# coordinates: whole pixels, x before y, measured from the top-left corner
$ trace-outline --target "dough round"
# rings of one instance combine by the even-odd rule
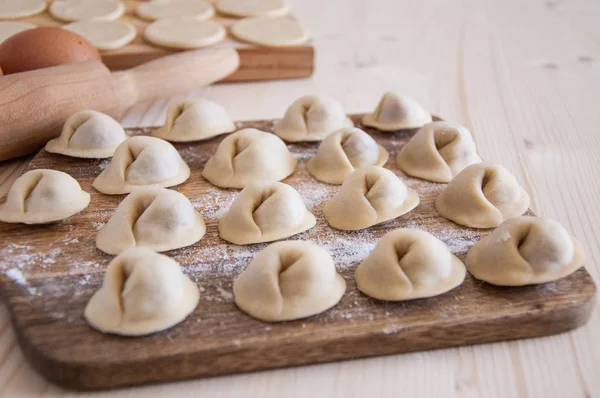
[[[385,234],[377,244],[373,251],[357,268],[355,272],[355,278],[358,289],[366,295],[380,300],[399,301],[430,297],[444,293],[457,287],[463,282],[466,274],[466,269],[462,261],[452,254],[444,243],[427,232],[414,229],[398,229]]]
[[[1,43],[8,38],[15,34],[29,29],[36,28],[36,25],[29,23],[18,21],[0,21],[0,43]]]
[[[90,201],[90,195],[82,190],[78,182],[68,174],[56,170],[42,169],[30,170],[18,178],[11,187],[8,193],[6,201],[0,208],[0,221],[11,223],[40,224],[58,221],[69,217],[81,211],[87,207]]]
[[[431,114],[412,98],[405,96],[399,96],[393,93],[389,92],[384,95],[373,113],[365,115],[362,121],[364,125],[374,127],[382,131],[393,131],[397,130],[419,128],[433,120]]]
[[[47,8],[47,2],[44,0],[2,0],[0,3],[0,19],[14,19],[23,18],[41,13]]]
[[[73,32],[85,38],[100,50],[112,50],[124,47],[135,39],[137,32],[134,25],[127,22],[95,19],[82,20],[63,26],[63,28]]]
[[[49,7],[50,14],[55,18],[62,21],[71,22],[86,19],[98,19],[113,20],[117,19],[123,15],[125,11],[125,6],[120,1],[114,0],[54,0]]]
[[[147,20],[154,20],[167,18],[190,17],[200,20],[205,20],[211,18],[214,14],[214,8],[209,4],[201,0],[152,0],[140,3],[136,8],[136,14],[140,17]]]
[[[464,226],[478,228],[494,228],[509,218],[520,216],[528,209],[530,202],[529,196],[510,172],[501,166],[487,163],[479,163],[470,166],[461,171],[446,187],[437,197],[435,203],[435,208],[441,216]]]
[[[109,254],[118,254],[131,247],[145,247],[158,252],[176,249],[194,244],[202,238],[206,231],[205,224],[201,216],[193,207],[187,197],[178,192],[158,187],[144,187],[137,188],[120,203],[112,217],[98,232],[96,239],[96,244],[99,249]]]
[[[85,308],[84,316],[90,326],[104,333],[110,333],[127,336],[137,336],[150,334],[167,329],[183,321],[198,305],[200,295],[199,290],[195,283],[183,273],[181,267],[175,260],[147,249],[135,248],[127,251],[118,256],[109,263],[102,286],[92,297]]]
[[[289,8],[285,0],[220,0],[216,3],[216,7],[219,12],[226,15],[237,17],[272,17],[284,15],[289,12]]]
[[[314,215],[307,210],[302,198],[298,192],[289,185],[280,182],[258,181],[247,185],[236,198],[227,212],[219,221],[219,235],[224,239],[235,244],[241,245],[272,241],[289,237],[312,228],[317,223]]]
[[[402,215],[413,209],[418,205],[420,200],[417,192],[408,187],[391,171],[378,166],[371,166],[358,169],[347,177],[341,187],[338,194],[324,205],[323,214],[331,227],[342,230],[358,230],[389,221]]]
[[[383,147],[378,145],[372,137],[363,131],[357,128],[344,128],[326,137],[319,146],[316,154],[307,162],[307,168],[310,174],[318,180],[324,182],[331,184],[342,184],[345,178],[358,168],[369,166],[383,166],[387,161],[389,156],[387,151]]]
[[[245,270],[235,279],[233,285],[234,299],[237,306],[252,317],[265,321],[283,321],[303,318],[318,314],[336,305],[342,297],[346,288],[346,284],[342,276],[337,273],[332,258],[326,250],[311,242],[303,241],[285,241],[271,244],[256,255]]]
[[[568,233],[562,225],[548,218],[538,217],[521,216],[507,220],[473,246],[466,257],[465,263],[470,273],[476,278],[495,285],[504,286],[519,286],[544,283],[562,278],[572,273],[582,266],[584,261],[583,249],[580,243]]]
[[[231,32],[237,39],[251,43],[271,47],[284,47],[300,45],[306,42],[309,38],[308,30],[296,20],[290,17],[285,16],[274,18],[266,17],[248,18],[237,22],[231,27]]]
[[[203,21],[193,18],[185,17],[179,18],[167,18],[158,20],[149,25],[144,32],[144,38],[151,43],[161,46],[180,49],[193,49],[208,46],[216,43],[224,39],[226,35],[226,31],[222,25],[212,20]]]

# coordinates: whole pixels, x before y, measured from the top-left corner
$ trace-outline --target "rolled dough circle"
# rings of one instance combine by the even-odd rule
[[[120,21],[104,20],[82,20],[64,26],[63,28],[73,32],[85,38],[93,44],[98,50],[112,50],[124,47],[135,39],[137,33],[135,27],[130,23]]]
[[[46,9],[47,5],[46,0],[4,0],[0,2],[0,19],[15,19],[35,15],[41,13]]]
[[[180,18],[167,18],[158,20],[149,25],[144,32],[144,38],[151,43],[161,46],[180,49],[190,49],[208,46],[223,40],[226,34],[224,27],[218,23],[211,20],[203,21],[194,18],[186,17]]]
[[[1,43],[8,38],[17,33],[21,32],[25,30],[31,29],[36,27],[36,25],[28,23],[17,21],[0,21],[0,43]]]
[[[251,17],[268,16],[272,17],[284,15],[289,12],[288,6],[284,0],[221,0],[216,3],[216,7],[219,12],[226,15],[237,17]]]
[[[201,0],[151,0],[153,1],[143,2],[138,5],[136,9],[136,14],[143,19],[154,20],[166,18],[185,17],[192,17],[201,20],[205,20],[211,18],[214,14],[214,8],[209,4]]]
[[[86,19],[94,19],[115,20],[123,15],[125,11],[125,7],[120,1],[114,0],[58,0],[52,2],[49,8],[50,14],[56,19],[63,21],[71,22]]]
[[[307,29],[295,20],[289,17],[279,17],[275,18],[263,17],[247,18],[235,23],[231,28],[231,32],[237,39],[256,44],[272,47],[281,47],[292,46],[302,44],[308,40],[309,36]]]

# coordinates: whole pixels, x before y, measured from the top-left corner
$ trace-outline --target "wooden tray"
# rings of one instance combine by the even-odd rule
[[[249,81],[307,77],[312,75],[314,68],[314,49],[312,44],[283,48],[262,47],[241,42],[228,35],[226,39],[215,46],[232,46],[236,48],[240,56],[240,66],[238,70],[223,81]],[[143,38],[143,32],[149,22],[136,16],[135,11],[136,5],[142,2],[142,0],[121,0],[126,6],[127,11],[121,19],[133,23],[138,31],[138,35],[134,41],[121,49],[102,52],[102,60],[110,70],[122,70],[177,52],[176,50],[159,47],[146,42]],[[51,17],[48,11],[22,20],[41,26],[60,26],[65,24]],[[218,15],[214,19],[228,28],[237,20]],[[211,4],[217,0],[209,0]]]
[[[0,224],[0,289],[8,305],[20,344],[27,358],[40,373],[60,385],[78,389],[102,389],[296,365],[547,335],[563,332],[585,324],[594,304],[595,286],[585,268],[562,280],[537,286],[501,289],[468,277],[460,287],[438,297],[398,303],[377,301],[358,293],[353,278],[354,267],[370,252],[383,233],[399,227],[419,228],[429,231],[445,242],[462,259],[472,244],[490,231],[461,227],[440,217],[433,208],[433,200],[445,185],[404,177],[407,184],[418,191],[422,202],[415,210],[389,223],[358,232],[337,231],[330,228],[322,217],[322,206],[340,187],[318,183],[306,171],[305,162],[316,151],[317,143],[289,144],[289,148],[300,161],[295,173],[284,181],[297,188],[318,219],[316,227],[292,238],[314,241],[330,251],[339,270],[347,282],[347,292],[337,306],[319,315],[302,320],[272,324],[254,320],[237,309],[232,301],[232,280],[265,244],[244,247],[227,244],[218,237],[217,218],[226,210],[238,191],[217,189],[201,178],[202,167],[223,137],[218,137],[207,142],[176,145],[192,170],[190,180],[174,189],[186,195],[205,218],[208,233],[200,242],[190,247],[169,252],[200,287],[202,294],[199,306],[189,318],[170,330],[143,338],[126,338],[102,334],[88,327],[81,314],[89,298],[101,285],[104,269],[112,257],[95,249],[95,231],[108,220],[123,196],[109,196],[98,193],[90,186],[94,178],[109,160],[81,160],[40,152],[27,169],[50,168],[65,171],[75,177],[92,196],[91,205],[83,212],[57,224],[38,226]],[[401,176],[393,161],[398,150],[415,131],[384,134],[367,129],[391,154],[387,167]],[[272,131],[273,121],[238,122],[238,127],[252,127]],[[138,134],[149,130],[133,129],[129,133]],[[360,114],[352,117],[359,127]]]

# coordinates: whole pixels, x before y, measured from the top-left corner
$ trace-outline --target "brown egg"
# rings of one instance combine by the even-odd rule
[[[84,38],[72,32],[60,28],[46,27],[40,27],[15,34],[0,44],[0,67],[5,75],[70,63],[81,62],[92,60],[100,60],[100,53],[91,43]]]

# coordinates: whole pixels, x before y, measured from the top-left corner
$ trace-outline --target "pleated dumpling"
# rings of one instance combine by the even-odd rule
[[[460,285],[464,280],[466,273],[465,265],[455,256],[451,253],[446,245],[428,232],[414,229],[398,229],[388,233],[382,237],[371,254],[358,266],[355,272],[355,278],[358,289],[368,296],[382,300],[399,301],[430,297],[442,294]]]
[[[390,131],[419,128],[433,120],[431,114],[412,98],[405,96],[399,96],[393,93],[389,92],[384,94],[373,113],[368,114],[364,116],[362,121],[363,125],[373,127],[383,131]]]
[[[358,169],[345,179],[337,195],[325,204],[323,211],[325,218],[331,227],[342,230],[358,230],[389,221],[414,209],[419,203],[419,197],[417,192],[408,187],[390,170],[376,166],[372,166]]]
[[[318,148],[317,153],[307,162],[307,168],[310,174],[318,180],[332,184],[342,184],[345,178],[358,168],[369,166],[383,166],[388,160],[388,153],[382,146],[378,145],[372,137],[363,131],[357,128],[344,128],[327,136],[321,143]]]
[[[214,102],[203,98],[194,100],[188,99],[177,102],[170,106],[165,123],[162,127],[154,131],[152,135],[171,142],[187,142],[208,139],[218,135],[235,131],[236,127],[222,106]]]
[[[299,193],[289,185],[280,182],[258,181],[249,184],[242,190],[229,209],[219,221],[219,235],[224,239],[235,244],[243,245],[278,240],[300,233],[313,227],[317,223],[314,215],[308,211]]]
[[[242,273],[236,278],[233,284],[234,299],[237,306],[252,317],[265,321],[284,321],[308,317],[322,312],[336,305],[342,297],[346,288],[346,284],[342,276],[337,273],[332,259],[328,252],[314,243],[305,241],[282,241],[270,245],[257,254]]]
[[[583,249],[580,243],[566,231],[564,227],[557,222],[547,218],[539,217],[521,216],[507,220],[473,246],[466,257],[465,263],[470,273],[476,278],[495,285],[506,286],[519,286],[544,283],[562,278],[572,273],[582,266],[584,261]]]
[[[99,249],[109,254],[118,254],[132,247],[145,247],[158,252],[176,249],[194,244],[202,238],[206,231],[205,224],[201,216],[193,207],[187,197],[178,192],[157,187],[145,187],[136,189],[121,202],[112,217],[98,232],[96,238],[96,244]]]
[[[71,115],[67,120],[64,125],[60,136],[48,142],[45,147],[46,151],[79,158],[107,158],[113,156],[116,149],[121,143],[128,138],[122,126],[116,120],[105,114],[91,110],[84,110]]]
[[[102,332],[128,336],[146,335],[167,329],[183,321],[197,306],[200,295],[198,287],[183,273],[181,268],[175,260],[147,249],[137,248],[128,250],[115,258],[108,265],[102,286],[92,297],[85,308],[84,316],[90,326]]]
[[[463,126],[450,124],[445,122],[431,122],[419,129],[409,142],[402,147],[396,158],[396,166],[409,175],[435,182],[448,183],[455,176],[466,167],[472,164],[481,162],[481,158],[476,154],[476,147],[470,132]]]
[[[346,115],[342,105],[338,102],[328,97],[308,96],[303,96],[295,101],[287,110],[283,118],[275,126],[275,133],[283,139],[290,142],[309,141],[321,141],[328,135],[342,128],[354,126],[352,122]]]
[[[153,186],[168,187],[180,184],[189,178],[190,170],[175,148],[168,142],[158,138],[145,136],[136,136],[125,141],[116,150],[110,163],[93,182],[93,187],[104,194],[123,194],[131,192],[134,188],[144,186]]]
[[[6,202],[0,206],[0,221],[10,223],[43,224],[61,220],[69,217],[81,211],[87,207],[90,201],[90,195],[82,190],[78,182],[68,174],[57,170],[37,169],[26,172],[15,181],[8,192]]]
[[[284,142],[273,134],[251,128],[247,128],[227,136],[219,145],[215,153],[207,162],[202,173],[203,177],[216,186],[224,188],[243,188],[249,183],[260,180],[273,181],[280,181],[292,174],[296,166],[297,161],[287,148]]]
[[[530,203],[529,195],[519,184],[513,175],[502,166],[488,163],[479,163],[467,167],[454,178],[436,198],[435,207],[440,215],[461,225],[477,228],[489,228],[497,226],[509,218],[519,216],[526,212]]]

